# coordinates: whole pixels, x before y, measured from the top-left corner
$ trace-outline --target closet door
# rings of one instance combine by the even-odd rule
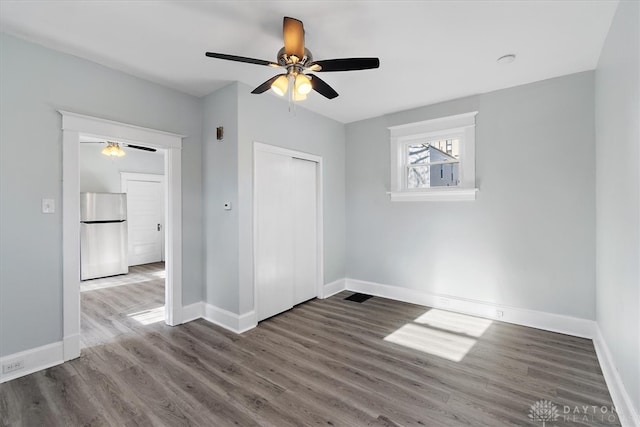
[[[311,161],[292,158],[292,176],[293,242],[294,253],[293,266],[293,299],[294,305],[308,300],[317,296],[317,271],[318,267],[317,254],[317,190],[316,173],[317,163]]]
[[[255,280],[257,296],[257,316],[259,321],[289,309],[293,306],[294,271],[293,266],[293,240],[292,227],[293,221],[292,196],[292,158],[266,151],[256,150],[254,159],[255,165],[255,198],[254,215],[256,215],[255,246]]]

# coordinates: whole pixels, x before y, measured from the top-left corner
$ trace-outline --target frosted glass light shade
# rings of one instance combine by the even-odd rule
[[[287,91],[289,82],[286,75],[282,75],[279,77],[272,83],[271,88],[274,92],[280,96],[284,96]]]
[[[295,88],[296,94],[302,95],[306,95],[311,92],[312,88],[310,80],[306,75],[300,73],[296,76],[295,83]]]
[[[104,155],[112,157],[122,157],[126,155],[126,154],[120,147],[118,143],[108,142],[106,147],[100,152]]]

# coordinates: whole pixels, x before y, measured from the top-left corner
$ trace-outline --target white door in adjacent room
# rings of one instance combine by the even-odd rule
[[[164,260],[164,211],[163,176],[146,174],[123,174],[122,181],[122,191],[127,193],[128,252],[128,262],[130,266],[159,262]]]

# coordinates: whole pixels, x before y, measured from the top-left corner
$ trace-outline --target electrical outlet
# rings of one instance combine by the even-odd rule
[[[24,360],[16,360],[16,361],[9,363],[3,365],[3,372],[4,374],[19,370],[24,368]]]
[[[504,314],[505,313],[501,310],[496,310],[495,317],[499,319],[502,318],[503,318]]]

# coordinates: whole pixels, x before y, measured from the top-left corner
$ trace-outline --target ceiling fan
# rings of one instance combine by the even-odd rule
[[[294,18],[284,17],[283,24],[283,31],[284,47],[280,49],[277,55],[277,62],[212,52],[206,52],[206,57],[281,68],[285,69],[286,73],[279,74],[266,81],[254,89],[251,93],[260,94],[271,88],[274,92],[281,96],[285,95],[291,85],[290,95],[292,100],[297,101],[306,99],[307,94],[314,90],[329,99],[337,97],[338,93],[330,86],[316,75],[305,74],[309,72],[328,72],[362,70],[379,68],[380,60],[372,57],[360,58],[343,58],[314,61],[312,54],[304,45],[304,29],[302,21]]]
[[[120,148],[121,145],[128,148],[151,152],[156,152],[157,149],[149,147],[142,146],[125,143],[114,142],[104,140],[106,141],[79,141],[82,143],[92,143],[107,144],[107,146],[102,150],[102,154],[113,157],[121,157],[125,155],[125,151]]]

